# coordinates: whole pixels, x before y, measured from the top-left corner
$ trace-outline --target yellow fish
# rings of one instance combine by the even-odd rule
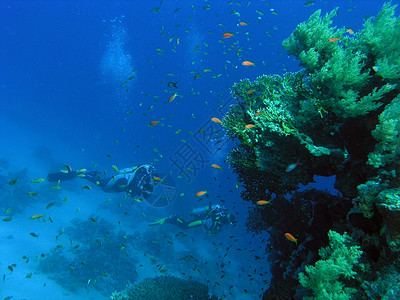
[[[40,183],[41,183],[45,180],[42,178],[39,179],[31,180],[31,183],[37,184]]]
[[[112,167],[112,169],[118,173],[119,173],[119,169],[114,165],[110,166]]]
[[[58,180],[55,186],[51,187],[53,190],[59,190],[60,188],[59,183],[60,185],[60,180]]]
[[[29,219],[30,220],[34,220],[38,219],[45,216],[43,215],[45,214],[34,214],[36,215],[32,215]]]

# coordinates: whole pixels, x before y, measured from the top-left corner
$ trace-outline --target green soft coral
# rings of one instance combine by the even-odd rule
[[[379,122],[372,134],[378,142],[375,148],[375,151],[370,153],[368,163],[377,169],[393,163],[399,165],[400,151],[400,96],[397,96],[391,103],[386,106],[384,111],[379,115]]]
[[[391,82],[396,83],[400,81],[400,20],[394,16],[397,5],[391,6],[390,1],[384,4],[382,9],[376,18],[374,17],[370,18],[365,22],[363,31],[359,36],[360,44],[369,55],[371,57],[375,58],[376,71],[378,75]]]
[[[338,120],[342,120],[364,115],[379,108],[383,104],[379,102],[382,97],[393,89],[393,85],[388,85],[377,88],[370,89],[369,86],[373,78],[371,72],[372,65],[368,68],[367,63],[373,59],[370,48],[372,45],[367,45],[365,39],[357,38],[368,36],[374,33],[371,28],[375,25],[370,22],[366,23],[367,28],[355,38],[344,35],[339,42],[328,42],[331,37],[341,37],[346,31],[345,27],[339,30],[330,27],[333,18],[336,14],[336,9],[321,19],[321,11],[318,11],[311,16],[308,21],[299,25],[290,37],[283,42],[283,47],[292,55],[296,56],[309,74],[308,82],[314,98],[318,99],[318,109],[321,115],[333,112]],[[379,75],[382,76],[384,62],[391,61],[390,68],[394,68],[398,53],[394,50],[383,56],[382,61],[378,62],[382,65],[379,69]],[[393,15],[391,7],[389,14],[378,17],[379,20]],[[381,25],[380,21],[375,26]],[[362,90],[363,95],[359,96]]]
[[[315,266],[306,266],[305,271],[299,274],[299,281],[302,286],[313,291],[314,297],[307,297],[303,299],[316,299],[320,300],[339,299],[353,299],[352,297],[356,292],[354,288],[346,287],[343,280],[354,279],[357,274],[353,267],[358,263],[362,253],[359,246],[356,246],[350,237],[346,233],[342,235],[334,231],[329,231],[330,246],[319,250],[320,260],[316,262]]]

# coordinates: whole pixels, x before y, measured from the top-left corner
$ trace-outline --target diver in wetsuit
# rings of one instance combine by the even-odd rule
[[[175,225],[183,229],[187,229],[202,226],[205,232],[209,234],[213,234],[221,232],[224,225],[235,224],[234,217],[235,216],[231,215],[225,207],[218,204],[214,205],[208,204],[208,206],[194,209],[192,212],[193,219],[189,221],[185,221],[181,218],[176,216],[175,214],[155,221],[149,224],[149,226],[160,225],[167,223]]]
[[[49,174],[46,179],[50,182],[64,181],[79,177],[83,178],[101,187],[105,193],[109,193],[126,192],[129,197],[147,199],[151,194],[153,190],[153,178],[156,176],[155,169],[152,165],[144,164],[137,166],[120,170],[119,170],[118,174],[108,178],[101,178],[99,171],[92,171],[88,172],[79,170],[80,171],[74,171],[69,168],[65,171]]]

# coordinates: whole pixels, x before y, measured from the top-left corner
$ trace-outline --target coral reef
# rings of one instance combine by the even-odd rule
[[[211,299],[216,300],[217,298],[213,296],[209,298],[207,286],[197,281],[186,280],[171,276],[162,276],[164,277],[147,278],[136,284],[131,284],[122,292],[114,292],[111,297],[111,299],[118,300],[128,300],[132,299],[139,300],[141,299],[146,300],[169,300],[182,299],[205,300]]]
[[[136,259],[129,257],[125,249],[130,243],[124,231],[114,232],[114,226],[103,219],[93,217],[88,220],[73,219],[73,226],[66,228],[60,239],[64,236],[68,236],[70,240],[60,244],[53,248],[39,263],[38,269],[52,279],[65,288],[72,291],[76,291],[83,288],[95,288],[104,295],[108,296],[116,289],[123,289],[126,283],[133,281],[137,278],[135,267]]]
[[[354,245],[354,243],[347,234],[341,235],[333,230],[328,232],[330,243],[329,247],[323,248],[318,251],[321,258],[314,266],[305,266],[305,272],[299,273],[299,281],[302,286],[313,291],[314,295],[314,299],[352,299],[357,290],[353,288],[345,286],[343,280],[355,279],[356,274],[355,267],[358,262],[362,253],[359,246]],[[362,268],[362,265],[357,265],[358,269]],[[302,299],[309,299],[308,296]]]
[[[347,28],[332,27],[332,21],[337,12],[337,8],[324,16],[318,10],[305,22],[300,24],[283,43],[283,47],[300,62],[301,71],[279,75],[263,75],[252,81],[244,79],[233,86],[232,94],[238,101],[223,118],[223,125],[229,138],[239,140],[240,144],[229,153],[228,160],[246,190],[241,193],[244,200],[254,203],[261,199],[272,200],[270,205],[263,207],[255,206],[250,213],[248,229],[257,232],[268,230],[271,236],[269,247],[272,261],[286,261],[274,264],[272,271],[274,275],[270,289],[264,294],[265,298],[276,296],[281,290],[286,296],[298,286],[298,274],[302,272],[301,281],[304,286],[311,287],[311,278],[323,273],[322,266],[333,257],[338,256],[337,265],[348,262],[354,264],[360,257],[362,251],[366,264],[386,278],[386,265],[399,261],[400,249],[400,182],[397,177],[400,170],[400,99],[398,84],[400,80],[400,19],[395,16],[396,7],[389,2],[384,4],[378,16],[366,19],[363,29],[355,33]],[[285,194],[295,191],[300,184],[305,185],[313,181],[314,175],[327,176],[336,175],[335,187],[345,197],[337,202],[330,202],[327,196],[324,201],[299,202],[299,195],[290,197]],[[316,298],[324,296],[334,298],[334,294],[343,299],[349,298],[352,293],[351,289],[340,291],[345,286],[334,278],[345,279],[346,283],[356,284],[351,280],[352,272],[336,267],[331,272],[338,272],[324,283],[327,294],[320,289],[313,288]],[[346,244],[350,244],[350,237],[331,234],[331,247],[317,252],[318,248],[329,246],[327,235],[329,230],[348,233],[356,245],[348,246],[354,255],[349,259],[339,258]],[[298,247],[278,242],[288,230],[298,239]],[[377,278],[368,278],[369,274],[360,272],[358,281],[376,282]],[[315,199],[312,195],[318,196],[317,191],[310,191],[304,199]],[[308,267],[304,274],[305,265],[314,263],[319,259],[323,259],[313,267]],[[369,292],[365,289],[360,292],[360,297],[365,297]],[[333,207],[342,213],[336,214],[328,211]]]

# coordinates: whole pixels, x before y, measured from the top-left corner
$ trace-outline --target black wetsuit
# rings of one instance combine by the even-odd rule
[[[83,172],[78,171],[60,172],[50,174],[46,177],[49,182],[53,182],[69,180],[77,177],[81,177],[99,186],[107,193],[111,193],[126,192],[129,197],[147,199],[151,194],[153,190],[153,177],[157,175],[154,174],[154,167],[150,165],[143,165],[137,166],[120,170],[119,173],[109,178],[101,178],[101,173],[97,171]]]

